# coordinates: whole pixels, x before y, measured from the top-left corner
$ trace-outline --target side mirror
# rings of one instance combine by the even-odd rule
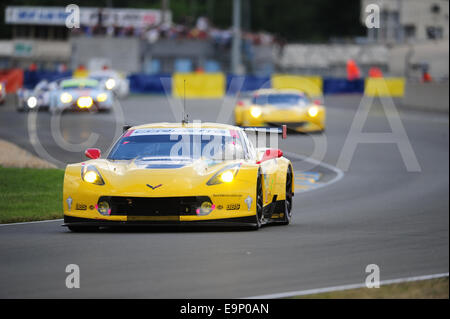
[[[283,156],[283,152],[279,149],[267,149],[264,153],[261,159],[262,160],[257,161],[257,164],[259,164],[265,161],[276,158],[279,158]]]
[[[124,133],[133,126],[129,125],[123,125],[123,133]]]
[[[90,148],[85,151],[85,156],[92,159],[96,159],[100,158],[101,154],[101,151],[99,149],[95,148]]]

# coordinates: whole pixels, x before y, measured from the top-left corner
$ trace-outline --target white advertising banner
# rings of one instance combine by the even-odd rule
[[[162,19],[162,11],[154,9],[135,9],[113,8],[80,7],[80,24],[83,26],[98,26],[100,14],[101,18],[102,26],[131,27],[140,28],[158,25]],[[48,25],[65,25],[66,19],[70,13],[66,12],[64,7],[42,7],[20,6],[7,6],[5,12],[5,22],[11,24]],[[167,11],[165,15],[165,24],[171,24],[171,12]]]

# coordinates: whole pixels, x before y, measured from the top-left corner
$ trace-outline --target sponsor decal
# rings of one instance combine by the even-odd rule
[[[95,206],[94,205],[90,205],[89,208],[90,210],[94,210],[95,208]]]
[[[76,210],[87,210],[87,205],[79,203],[77,203],[76,206]]]
[[[228,204],[226,209],[229,210],[239,210],[240,208],[240,204],[238,203],[231,203],[233,204]]]
[[[223,205],[219,205],[218,204],[217,209],[222,210],[223,209]]]
[[[230,131],[225,129],[207,128],[150,128],[146,129],[138,129],[133,131],[130,135],[131,136],[154,135],[195,135],[218,136],[231,136]]]

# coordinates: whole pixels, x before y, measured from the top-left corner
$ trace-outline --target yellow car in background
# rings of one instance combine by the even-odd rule
[[[311,101],[309,97],[304,93],[298,90],[290,89],[262,89],[254,92],[253,96],[247,100],[240,100],[235,107],[235,124],[241,126],[280,126],[285,123],[289,129],[299,132],[319,132],[325,130],[326,110],[324,106],[318,101]]]

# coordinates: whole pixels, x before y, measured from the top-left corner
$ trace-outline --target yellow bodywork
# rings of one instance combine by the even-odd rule
[[[171,221],[171,216],[134,216],[116,215],[106,216],[99,213],[96,206],[101,196],[139,197],[148,198],[195,196],[208,196],[215,207],[212,212],[207,215],[196,215],[178,216],[175,211],[172,220],[187,221],[196,221],[233,218],[237,217],[256,216],[256,183],[259,169],[263,177],[263,192],[264,206],[269,204],[276,194],[278,200],[285,200],[286,173],[291,163],[285,157],[272,159],[257,165],[257,159],[224,161],[209,166],[201,159],[180,168],[160,169],[152,169],[140,167],[132,160],[118,160],[98,159],[67,165],[64,178],[63,201],[64,215],[68,216],[101,221]],[[212,176],[224,167],[235,163],[240,163],[240,168],[232,182],[215,185],[206,185]],[[104,180],[104,185],[93,184],[85,181],[81,178],[82,166],[94,166]],[[129,129],[154,128],[192,127],[192,124],[164,123],[158,123],[133,127]],[[242,130],[235,126],[212,123],[202,123],[201,128],[222,128],[234,130]],[[247,196],[253,199],[249,209],[246,203]],[[146,185],[162,185],[154,189]]]
[[[315,132],[325,130],[326,122],[326,110],[324,106],[312,103],[305,106],[293,106],[289,108],[277,108],[276,106],[268,104],[264,105],[256,105],[251,103],[243,104],[239,105],[236,105],[234,110],[235,116],[235,124],[241,126],[256,126],[279,125],[286,124],[289,129],[299,132]],[[269,94],[297,92],[296,90],[282,89],[277,90],[272,89],[257,90],[257,94]]]

